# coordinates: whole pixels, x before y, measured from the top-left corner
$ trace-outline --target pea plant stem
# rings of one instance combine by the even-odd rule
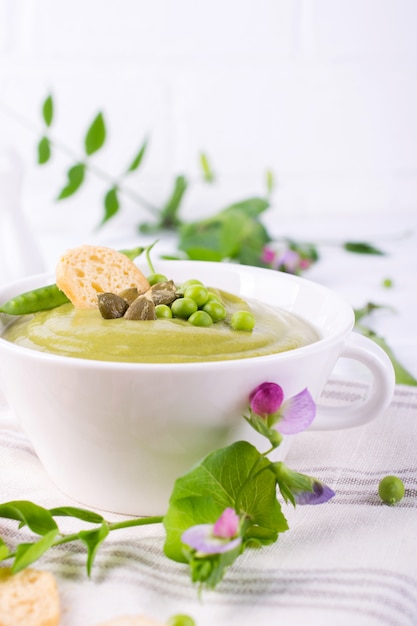
[[[80,163],[84,163],[89,171],[97,177],[115,187],[126,197],[141,205],[155,216],[159,215],[159,208],[136,192],[129,188],[119,182],[105,171],[84,158],[80,158],[78,154],[53,137],[48,132],[47,136],[51,145],[60,152]],[[23,116],[10,108],[4,103],[0,101],[0,110],[8,116],[14,119],[25,128],[31,132],[35,132],[40,134],[45,132],[43,128],[41,130],[39,126],[32,123]]]
[[[152,516],[154,517],[137,518],[114,523],[108,523],[108,527],[109,531],[117,530],[131,527],[149,525],[154,524],[161,523],[163,519],[163,516]],[[78,533],[71,533],[73,534],[64,535],[55,541],[53,545],[55,546],[60,545],[74,541],[79,539]]]

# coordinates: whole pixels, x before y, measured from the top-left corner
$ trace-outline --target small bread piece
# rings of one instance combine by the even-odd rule
[[[83,245],[69,250],[60,258],[56,268],[56,283],[59,289],[63,291],[76,308],[89,309],[98,307],[97,294],[108,292],[117,294],[125,289],[136,287],[140,295],[148,290],[150,286],[146,278],[132,260],[122,253],[104,246]]]
[[[157,622],[150,618],[144,615],[140,615],[136,616],[121,616],[99,624],[96,626],[165,626],[159,622]]]
[[[0,568],[0,626],[58,626],[60,619],[60,605],[57,587],[54,576],[50,572],[27,568],[16,574],[11,574],[11,568]]]

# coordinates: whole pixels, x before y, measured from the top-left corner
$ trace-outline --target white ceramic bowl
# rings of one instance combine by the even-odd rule
[[[394,374],[390,360],[376,344],[352,331],[354,320],[352,308],[338,294],[310,281],[275,271],[232,264],[183,261],[158,262],[157,270],[180,283],[192,277],[227,291],[283,308],[308,320],[319,332],[321,340],[307,346],[275,355],[207,363],[147,364],[114,363],[66,357],[25,349],[0,338],[0,384],[5,396],[31,441],[37,454],[56,485],[66,494],[84,505],[126,514],[143,515],[164,514],[174,480],[202,457],[214,449],[242,437],[259,442],[241,417],[247,407],[249,394],[260,382],[278,382],[287,398],[307,387],[317,401],[338,359],[343,356],[365,363],[373,380],[368,397],[362,404],[345,407],[320,407],[312,429],[337,429],[359,426],[378,416],[389,404],[394,389]],[[0,288],[0,304],[22,292],[54,282],[54,276],[44,274],[16,281]]]

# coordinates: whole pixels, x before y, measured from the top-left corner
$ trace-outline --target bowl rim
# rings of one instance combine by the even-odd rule
[[[306,278],[271,269],[223,262],[184,260],[159,260],[158,269],[176,264],[180,268],[193,266],[207,269],[216,267],[217,272],[222,266],[240,273],[249,274],[268,274],[286,282],[315,289],[320,293],[329,297],[339,303],[349,318],[343,327],[333,334],[320,338],[311,344],[280,353],[243,358],[229,359],[218,361],[200,361],[180,363],[150,363],[111,361],[73,357],[35,350],[9,342],[2,337],[0,327],[0,352],[7,351],[35,361],[45,361],[64,365],[71,368],[75,366],[82,369],[88,369],[95,368],[101,370],[111,369],[141,371],[139,370],[171,369],[187,371],[199,369],[218,369],[229,368],[231,363],[236,368],[245,368],[250,363],[263,363],[280,361],[320,351],[342,341],[354,328],[354,311],[349,302],[334,290]],[[2,293],[13,292],[17,295],[25,291],[50,284],[55,280],[54,272],[46,271],[3,283],[0,287],[0,299]],[[0,321],[6,317],[9,322],[14,317],[0,312]],[[14,297],[12,293],[7,298]]]

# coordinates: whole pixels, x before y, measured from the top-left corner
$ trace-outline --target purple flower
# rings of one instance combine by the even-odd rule
[[[290,501],[294,504],[306,505],[308,504],[312,505],[325,503],[335,495],[332,489],[315,478],[297,472],[290,469],[282,462],[277,462],[273,464],[274,471],[280,491],[286,502]]]
[[[276,383],[265,382],[261,384],[250,394],[249,398],[251,410],[256,414],[262,417],[264,417],[277,412],[281,405],[284,397],[283,389]]]
[[[269,426],[273,426],[282,434],[296,434],[306,429],[312,422],[316,414],[316,405],[309,391],[305,389],[289,399],[284,401],[284,394],[282,389],[277,383],[266,382],[259,385],[249,396],[250,406],[251,411],[256,415],[267,420]]]
[[[272,269],[292,274],[300,274],[311,266],[316,259],[315,255],[313,255],[311,249],[303,249],[298,246],[296,250],[287,244],[277,244],[275,248],[269,245],[264,247],[261,256],[261,260]]]
[[[294,491],[294,497],[297,504],[304,505],[308,504],[312,505],[324,503],[326,502],[334,496],[335,496],[335,492],[329,487],[316,479],[313,478],[311,479],[312,491]]]
[[[277,430],[283,434],[295,434],[303,431],[308,428],[314,419],[316,414],[316,405],[311,395],[307,389],[305,389],[296,395],[290,398],[282,404],[280,411],[279,421],[277,425]]]
[[[195,550],[201,555],[218,554],[230,551],[239,546],[242,541],[242,537],[238,535],[240,528],[240,518],[232,508],[226,508],[217,521],[213,524],[201,524],[190,527],[182,534],[181,538],[182,542]]]
[[[261,260],[265,263],[268,264],[272,264],[276,256],[276,255],[275,251],[271,248],[267,246],[263,248]]]

